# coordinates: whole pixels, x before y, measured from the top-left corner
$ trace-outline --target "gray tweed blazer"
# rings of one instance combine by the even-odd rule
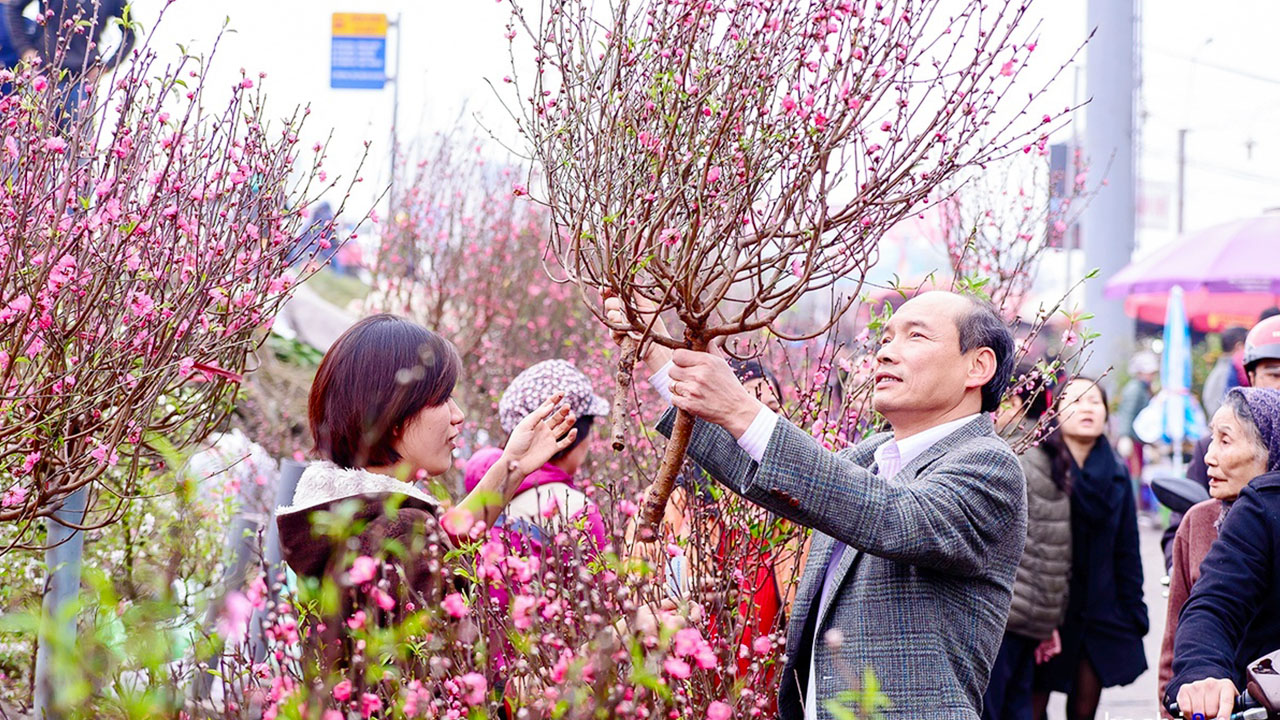
[[[881,433],[840,454],[825,450],[804,432],[785,420],[779,420],[760,464],[751,459],[724,428],[698,420],[688,454],[722,484],[755,503],[815,531],[788,630],[786,661],[779,691],[779,716],[787,720],[801,720],[812,651],[816,652],[819,675],[816,695],[819,720],[833,719],[825,704],[844,690],[856,689],[869,669],[890,702],[885,718],[978,720],[991,668],[1001,643],[1011,599],[1011,590],[1026,537],[1026,492],[1023,472],[1015,454],[995,433],[991,420],[985,415],[966,424],[911,461],[891,480],[876,476],[872,453],[891,436]],[[831,597],[823,617],[817,618],[818,597],[835,538],[850,546],[833,572]],[[675,412],[668,411],[657,428],[669,435]],[[819,642],[811,644],[815,623]]]

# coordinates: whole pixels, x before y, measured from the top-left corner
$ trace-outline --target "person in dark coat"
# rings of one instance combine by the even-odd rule
[[[1166,691],[1165,702],[1176,699],[1185,718],[1200,712],[1206,718],[1229,716],[1234,698],[1243,687],[1244,667],[1259,657],[1280,648],[1280,390],[1237,388],[1231,392],[1244,394],[1251,417],[1268,451],[1267,472],[1252,480],[1240,493],[1221,525],[1219,536],[1200,566],[1201,574],[1181,612],[1174,645],[1173,676]]]
[[[29,63],[39,57],[46,65],[57,62],[56,69],[68,71],[72,77],[93,82],[100,73],[119,65],[133,48],[136,38],[133,28],[122,24],[120,45],[107,57],[100,54],[101,37],[113,18],[125,19],[129,10],[126,0],[8,0],[4,3],[2,18],[15,54]],[[34,4],[39,12],[48,15],[44,22],[33,26],[24,16],[25,8]],[[65,23],[73,20],[84,23],[85,30],[67,35],[60,34]]]
[[[1168,608],[1160,655],[1158,697],[1163,699],[1167,685],[1172,677],[1172,661],[1179,615],[1201,573],[1201,565],[1218,536],[1219,528],[1242,489],[1257,476],[1264,474],[1269,466],[1269,452],[1254,419],[1254,415],[1243,392],[1229,392],[1214,415],[1211,425],[1213,439],[1206,460],[1210,475],[1210,499],[1197,504],[1188,510],[1177,531],[1168,597]]]
[[[1062,653],[1038,668],[1036,680],[1036,717],[1042,718],[1051,691],[1068,693],[1067,712],[1069,720],[1089,720],[1095,717],[1102,688],[1130,684],[1148,669],[1143,640],[1150,626],[1142,592],[1143,572],[1139,552],[1137,518],[1133,486],[1127,469],[1117,456],[1104,434],[1108,416],[1106,393],[1093,379],[1079,378],[1066,384],[1057,404],[1061,432],[1073,459],[1071,514],[1073,558],[1066,619],[1061,629]]]
[[[1072,556],[1069,494],[1072,459],[1052,420],[1047,427],[1039,427],[1051,403],[1051,378],[1044,377],[1033,367],[1022,367],[1017,374],[1018,380],[996,420],[1003,436],[1023,437],[1032,432],[1042,433],[1042,440],[1019,456],[1027,482],[1027,542],[1017,572],[1007,626],[984,697],[982,717],[986,720],[1030,720],[1033,715],[1033,678],[1036,665],[1048,661],[1062,649],[1058,630],[1065,616]]]

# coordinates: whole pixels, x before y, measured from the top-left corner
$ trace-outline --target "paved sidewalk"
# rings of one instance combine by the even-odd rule
[[[1160,546],[1160,538],[1164,528],[1149,527],[1144,520],[1140,520],[1140,549],[1143,561],[1145,597],[1150,617],[1150,630],[1145,639],[1149,669],[1137,681],[1127,686],[1105,689],[1102,694],[1096,720],[1158,720],[1157,691],[1157,668],[1167,608],[1167,599],[1163,596],[1161,580],[1164,575],[1163,557]],[[1049,720],[1065,720],[1065,696],[1055,693],[1049,705]]]

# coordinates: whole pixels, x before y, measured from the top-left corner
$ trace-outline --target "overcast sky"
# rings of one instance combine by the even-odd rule
[[[399,117],[403,139],[450,128],[459,116],[468,127],[482,121],[504,138],[512,139],[512,124],[489,86],[511,73],[504,36],[509,4],[489,0],[175,0],[157,27],[152,46],[170,53],[179,41],[196,50],[209,49],[225,19],[234,32],[223,37],[212,75],[213,83],[229,88],[241,69],[265,72],[273,109],[281,115],[298,103],[312,105],[311,135],[334,133],[332,169],[351,168],[365,140],[373,141],[374,167],[365,173],[372,183],[386,181],[387,147],[392,101],[390,85],[385,91],[329,89],[330,18],[333,11],[380,12],[401,16],[404,35]],[[1280,24],[1280,4],[1271,0],[1237,0],[1208,4],[1198,0],[1163,0],[1143,3],[1141,116],[1140,197],[1149,211],[1140,222],[1140,253],[1172,238],[1177,130],[1188,128],[1186,226],[1189,231],[1280,205],[1280,45],[1273,33]],[[1043,71],[1067,56],[1086,36],[1085,0],[1038,0],[1031,7],[1043,20],[1039,45],[1033,57]],[[1058,107],[1088,94],[1070,70],[1060,78],[1045,107]],[[160,0],[134,0],[138,15],[150,28],[164,3]]]

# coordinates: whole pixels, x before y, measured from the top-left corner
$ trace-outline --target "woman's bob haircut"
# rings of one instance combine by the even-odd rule
[[[424,408],[440,406],[449,400],[457,380],[461,361],[454,347],[447,340],[421,326],[392,314],[379,314],[362,319],[342,334],[326,353],[320,365],[309,395],[308,416],[315,452],[339,466],[349,468],[378,467],[396,464],[401,458],[392,446],[406,424]]]

